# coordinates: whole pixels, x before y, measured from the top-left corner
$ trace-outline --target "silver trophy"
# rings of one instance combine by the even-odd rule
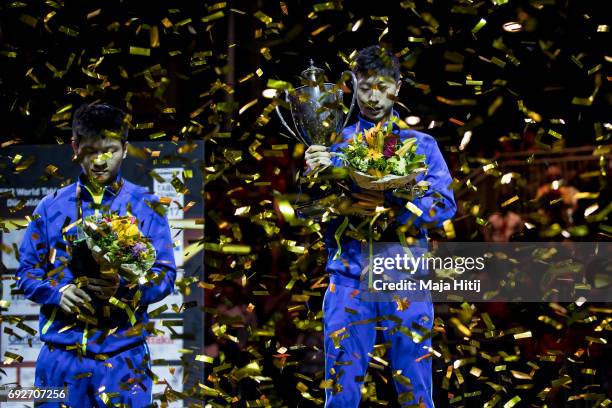
[[[356,92],[357,80],[355,75],[351,70],[344,71],[342,75],[350,74],[353,84],[353,95],[351,104],[345,119],[343,109],[343,92],[336,84],[324,82],[324,70],[313,65],[314,61],[310,60],[310,66],[301,73],[306,85],[301,86],[291,92],[285,91],[285,100],[290,107],[294,128],[292,129],[286,122],[277,104],[276,110],[281,122],[293,138],[307,146],[314,144],[321,145],[329,145],[333,135],[340,133],[347,124],[356,101]]]

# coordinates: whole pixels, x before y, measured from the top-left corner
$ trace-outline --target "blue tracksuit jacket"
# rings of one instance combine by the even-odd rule
[[[63,346],[73,346],[84,341],[85,323],[77,320],[75,315],[68,316],[58,307],[61,296],[60,289],[73,281],[73,274],[68,265],[67,243],[62,234],[62,228],[75,222],[77,216],[76,201],[77,184],[81,186],[82,213],[85,217],[94,213],[92,196],[83,185],[85,179],[82,173],[77,182],[69,185],[44,198],[35,209],[33,219],[28,226],[20,250],[20,265],[16,273],[19,287],[27,298],[41,305],[40,320],[40,337],[45,343]],[[167,218],[154,210],[160,200],[143,187],[125,181],[118,192],[111,186],[106,186],[101,206],[110,206],[110,210],[124,216],[128,211],[138,219],[140,231],[151,240],[158,256],[152,270],[159,278],[133,288],[127,288],[123,277],[115,297],[129,304],[139,290],[141,296],[135,308],[136,325],[135,329],[125,310],[113,309],[108,327],[117,329],[113,334],[100,330],[96,331],[89,325],[86,338],[86,352],[93,354],[115,352],[143,342],[148,334],[144,327],[141,331],[138,324],[148,322],[147,306],[162,299],[172,292],[176,275],[172,241]],[[94,308],[102,307],[101,302],[92,296]],[[76,234],[76,226],[64,233],[68,236]]]
[[[337,218],[328,225],[325,237],[328,254],[327,270],[330,274],[330,284],[324,297],[323,308],[325,363],[325,379],[332,382],[326,390],[325,408],[358,408],[361,397],[361,385],[379,332],[384,343],[390,345],[386,359],[394,373],[394,383],[401,405],[433,407],[432,363],[428,355],[431,344],[431,333],[433,326],[433,305],[427,297],[424,301],[411,301],[408,307],[400,308],[395,301],[373,301],[365,296],[367,292],[360,292],[360,274],[366,268],[367,256],[362,256],[362,243],[345,235],[340,239],[341,255],[334,261],[337,245],[334,235],[342,220]],[[456,206],[450,185],[452,180],[445,162],[434,138],[426,134],[411,130],[396,130],[402,140],[413,137],[417,139],[417,153],[425,155],[429,171],[418,176],[417,181],[425,180],[431,183],[425,195],[411,201],[423,212],[419,217],[404,208],[395,218],[400,225],[409,222],[419,230],[417,251],[426,248],[427,226],[439,226],[454,215]],[[357,133],[375,126],[360,116],[357,123],[344,129],[341,142],[330,147],[330,151],[337,152]],[[407,203],[385,191],[385,199],[390,203],[403,205]],[[386,245],[384,251],[393,254],[401,253],[401,245],[397,244]],[[334,156],[333,165],[340,166],[340,159]]]
[[[446,164],[434,138],[427,134],[412,130],[401,130],[394,124],[394,130],[400,137],[401,142],[411,137],[417,139],[417,153],[425,155],[428,168],[427,173],[418,175],[416,181],[426,180],[431,183],[428,190],[423,197],[411,201],[424,212],[418,217],[410,211],[404,207],[396,217],[397,224],[404,224],[410,221],[414,227],[419,228],[420,234],[416,238],[425,242],[427,235],[426,227],[440,227],[444,221],[449,219],[455,214],[456,208],[453,193],[450,187],[452,180]],[[333,259],[337,251],[337,245],[334,235],[343,219],[334,219],[328,226],[325,236],[326,247],[328,251],[328,259],[326,269],[330,274],[333,280],[352,281],[359,281],[361,272],[365,267],[361,261],[361,243],[353,238],[343,236],[340,241],[341,245],[341,255],[335,260]],[[354,124],[345,128],[342,133],[342,142],[332,145],[329,150],[333,152],[339,152],[341,148],[346,147],[355,134],[375,126],[375,124],[365,119],[359,115],[359,120]],[[385,191],[385,198],[387,202],[404,206],[406,201],[394,196],[390,191]],[[332,157],[332,164],[337,167],[341,166],[340,158]],[[359,190],[355,185],[354,189]]]

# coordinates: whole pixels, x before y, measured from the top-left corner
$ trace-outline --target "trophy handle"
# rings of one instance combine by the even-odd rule
[[[345,73],[349,73],[351,77],[353,85],[352,99],[350,107],[345,120],[342,128],[344,129],[347,125],[350,118],[356,102],[357,95],[357,79],[355,73],[351,70],[347,70],[342,73],[342,77]]]
[[[282,124],[291,135],[295,139],[301,143],[305,144],[306,146],[310,146],[310,144],[305,141],[299,134],[299,132],[295,132],[288,124],[285,120],[280,110],[279,105],[276,105],[275,110]],[[289,101],[288,94],[287,90],[284,91],[285,96],[285,100],[287,103],[291,103]]]

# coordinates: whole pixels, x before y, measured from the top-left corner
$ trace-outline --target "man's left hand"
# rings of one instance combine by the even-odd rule
[[[354,208],[357,212],[363,215],[370,216],[374,215],[376,212],[376,208],[384,206],[384,191],[367,190],[363,190],[358,193],[354,192],[350,194],[354,202],[355,207]]]
[[[120,281],[119,275],[115,273],[110,274],[103,274],[103,278],[88,278],[87,288],[97,297],[103,300],[107,300],[111,297],[115,295],[119,287]]]

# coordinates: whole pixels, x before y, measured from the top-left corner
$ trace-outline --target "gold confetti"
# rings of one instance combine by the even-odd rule
[[[319,12],[329,10],[342,10],[342,4],[339,2],[327,2],[323,3],[318,3],[313,5],[313,9],[315,12]]]
[[[217,20],[222,18],[225,16],[224,12],[220,10],[207,16],[201,18],[201,21],[205,23],[209,23],[209,22]]]
[[[443,228],[446,235],[446,238],[450,240],[456,238],[456,234],[455,230],[454,225],[451,220],[447,220],[443,222]]]
[[[477,101],[474,99],[459,99],[453,100],[440,96],[436,96],[436,99],[441,102],[447,104],[451,106],[473,106],[477,105]]]
[[[330,27],[331,27],[331,24],[327,24],[327,25],[322,26],[316,29],[311,32],[311,36],[316,36]]]
[[[405,206],[406,210],[407,209],[418,217],[420,217],[423,213],[423,211],[416,206],[416,205],[409,201],[408,201]]]
[[[129,53],[132,55],[144,56],[149,57],[150,55],[150,49],[148,48],[138,47],[134,46],[130,46],[129,49]]]
[[[502,208],[507,206],[519,200],[519,196],[517,194],[509,199],[503,202],[501,205]]]
[[[98,16],[101,14],[101,9],[97,9],[87,14],[86,19],[88,20]]]
[[[150,47],[152,48],[156,48],[160,46],[159,33],[158,27],[156,26],[152,26],[149,31],[150,43]]]
[[[513,407],[521,401],[521,398],[518,396],[516,396],[514,397],[503,405],[503,408],[511,408]]]
[[[262,144],[257,140],[254,140],[253,142],[248,148],[249,153],[257,160],[259,161],[260,160],[264,157],[255,150]]]
[[[532,338],[532,334],[531,331],[526,331],[528,332],[518,333],[513,335],[514,339]]]
[[[559,330],[561,330],[563,326],[562,324],[549,317],[549,316],[542,315],[538,317],[538,320],[550,325],[556,329]]]
[[[215,360],[211,357],[206,355],[196,355],[194,359],[197,361],[199,361],[212,364],[214,361]]]
[[[472,28],[472,33],[476,33],[482,29],[487,22],[486,19],[482,18],[481,18],[477,24]]]
[[[514,377],[518,379],[528,380],[532,380],[533,379],[531,375],[518,371],[514,370],[510,370],[510,371],[513,376]]]
[[[259,99],[254,99],[252,100],[240,108],[238,114],[240,115],[250,108],[251,107],[257,104],[258,100]]]
[[[455,317],[450,318],[450,323],[454,325],[462,334],[468,337],[470,337],[472,334],[471,330],[464,325],[460,320]]]
[[[263,23],[267,25],[268,25],[273,22],[273,19],[261,11],[259,10],[252,15]]]

